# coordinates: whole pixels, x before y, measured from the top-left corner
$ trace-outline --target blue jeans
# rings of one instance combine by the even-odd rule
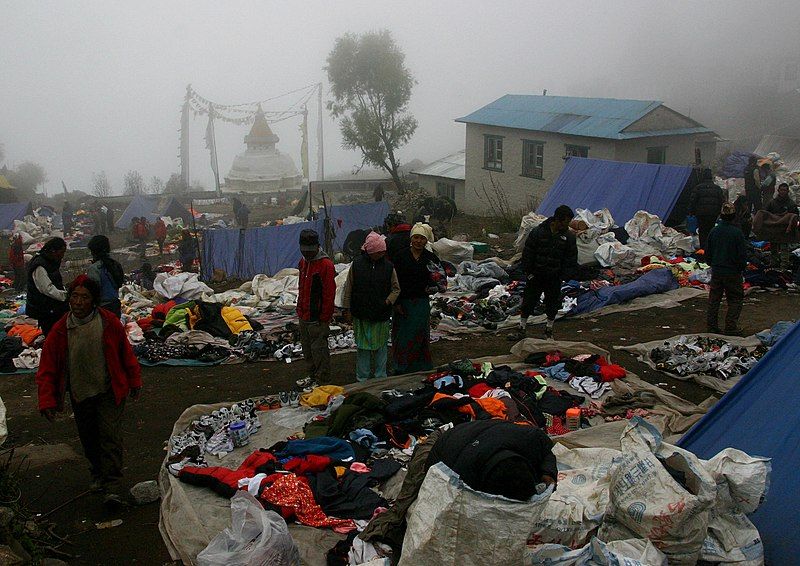
[[[362,382],[373,377],[378,378],[382,378],[387,376],[386,366],[387,360],[388,347],[385,345],[376,350],[357,349],[356,372],[356,377],[358,381]],[[371,369],[373,355],[374,353],[375,365],[374,375]]]

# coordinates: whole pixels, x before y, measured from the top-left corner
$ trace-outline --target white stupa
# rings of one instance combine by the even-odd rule
[[[271,131],[261,107],[259,105],[250,133],[243,138],[247,148],[245,152],[236,156],[230,171],[225,178],[225,192],[266,192],[296,188],[300,188],[302,181],[302,176],[291,157],[282,153],[275,147],[280,138]]]

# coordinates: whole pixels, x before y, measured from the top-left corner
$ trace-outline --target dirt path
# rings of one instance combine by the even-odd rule
[[[124,420],[124,435],[126,446],[126,481],[131,484],[155,478],[163,458],[163,446],[176,419],[185,408],[194,404],[236,400],[276,392],[287,387],[302,374],[302,365],[276,362],[200,368],[159,367],[143,369],[145,388],[141,401],[127,405]],[[72,419],[63,415],[52,425],[37,414],[33,374],[0,377],[0,393],[8,411],[9,438],[4,447],[17,446],[30,455],[22,472],[24,501],[32,512],[46,513],[87,489],[88,473]],[[48,517],[58,524],[57,532],[73,542],[60,548],[74,556],[72,564],[118,564],[123,563],[162,564],[170,560],[158,531],[158,502],[114,514],[104,509],[99,496],[86,494]],[[655,309],[559,322],[556,327],[557,338],[589,341],[610,350],[615,361],[653,383],[667,383],[666,389],[699,403],[714,392],[700,386],[671,379],[637,362],[629,354],[612,350],[613,346],[666,338],[683,333],[704,331],[704,299],[695,299],[673,309]],[[800,302],[796,296],[777,292],[756,294],[747,298],[741,322],[747,332],[756,332],[778,321],[800,318]],[[454,359],[507,353],[511,344],[504,334],[482,333],[468,336],[459,342],[443,341],[432,346],[435,363],[445,363]],[[345,384],[354,380],[354,353],[333,356],[332,371],[337,383]],[[123,519],[121,526],[99,530],[94,525],[114,518]]]

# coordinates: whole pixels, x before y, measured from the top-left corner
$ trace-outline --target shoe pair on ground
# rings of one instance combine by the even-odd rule
[[[744,332],[739,328],[734,328],[730,329],[726,328],[724,331],[717,327],[708,327],[707,331],[708,333],[717,334],[728,336],[733,336],[740,337],[744,336]]]
[[[311,377],[310,376],[297,380],[296,383],[297,387],[304,393],[310,392],[320,385]]]
[[[299,399],[300,393],[296,391],[285,391],[279,393],[279,396],[281,407],[299,407]]]

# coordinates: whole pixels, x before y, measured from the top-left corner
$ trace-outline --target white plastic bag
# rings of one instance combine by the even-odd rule
[[[670,565],[693,565],[697,562],[708,530],[710,510],[716,496],[716,485],[714,479],[695,455],[683,449],[663,443],[659,431],[639,417],[634,417],[621,436],[622,456],[614,461],[611,476],[609,504],[604,521],[597,534],[600,539],[608,541],[636,538],[648,538],[668,556]],[[675,476],[682,476],[686,488],[671,475],[666,466],[672,469]]]
[[[298,549],[289,533],[288,528],[283,518],[273,511],[266,511],[256,499],[246,491],[240,490],[231,499],[232,524],[213,539],[206,548],[197,555],[197,566],[295,566],[301,563]]]
[[[534,212],[530,212],[522,218],[514,245],[516,252],[522,252],[523,249],[528,236],[532,230],[547,219],[547,217],[542,215],[537,214]]]
[[[541,512],[552,491],[552,487],[526,502],[514,501],[504,497],[477,492],[465,484],[456,473],[442,463],[438,463],[429,469],[415,501],[407,512],[407,527],[399,566],[435,565],[440,566],[485,566],[491,564],[523,564],[526,552],[525,534]]]
[[[590,542],[581,548],[572,550],[568,547],[556,544],[545,544],[529,548],[529,559],[526,563],[534,566],[667,566],[666,556],[662,553],[647,539],[636,539],[606,543],[594,537]]]
[[[444,260],[457,265],[464,261],[472,261],[474,253],[474,247],[468,242],[461,242],[445,238],[441,238],[430,244],[431,248],[440,260]]]

